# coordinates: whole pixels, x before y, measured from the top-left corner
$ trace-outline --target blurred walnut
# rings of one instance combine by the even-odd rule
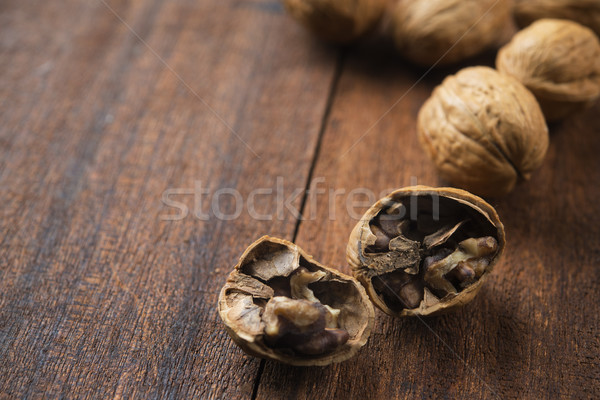
[[[528,179],[532,171],[540,166],[545,156],[549,141],[547,128],[540,107],[532,94],[514,78],[503,75],[488,67],[471,67],[459,71],[456,75],[447,77],[433,92],[432,96],[423,104],[418,116],[418,130],[421,144],[434,162],[442,177],[458,186],[480,195],[497,196],[510,192],[519,179]]]
[[[505,26],[510,23],[511,0],[399,0],[391,16],[391,25],[395,42],[402,53],[413,62],[424,65],[445,64],[454,63],[476,54],[498,42]]]
[[[556,18],[573,20],[594,30],[596,34],[600,35],[600,1],[596,0],[516,0],[514,8],[515,19],[520,26],[526,26],[536,20],[544,18]]]
[[[524,84],[536,97],[545,115],[547,120],[557,120],[592,104],[600,95],[600,42],[593,31],[575,22],[555,19],[541,19],[515,35],[511,42],[500,50],[496,63],[499,71],[514,77]]]
[[[320,37],[331,42],[344,43],[350,42],[372,29],[378,22],[383,12],[387,0],[284,0],[284,4],[290,15]]]
[[[397,316],[430,315],[448,311],[473,299],[502,253],[505,244],[504,229],[495,210],[480,198],[460,189],[416,186],[396,190],[371,206],[353,229],[347,248],[347,258],[355,276],[365,287],[374,304],[386,313]]]
[[[352,357],[367,341],[374,320],[374,310],[362,286],[353,278],[318,263],[293,243],[280,239],[264,236],[252,244],[241,257],[220,293],[218,307],[219,313],[231,337],[243,350],[252,355],[300,366],[325,365]]]

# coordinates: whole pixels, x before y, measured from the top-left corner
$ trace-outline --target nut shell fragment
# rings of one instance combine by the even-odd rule
[[[548,121],[561,119],[576,111],[591,106],[600,96],[600,42],[592,30],[572,21],[552,19],[542,19],[516,34],[511,41],[499,51],[496,62],[498,70],[502,73],[513,76],[526,86],[536,97]]]
[[[345,360],[351,357],[366,343],[372,327],[374,316],[373,307],[363,287],[353,278],[320,264],[293,243],[265,235],[248,247],[231,273],[220,293],[218,307],[219,314],[233,340],[248,354],[299,366],[324,365]]]
[[[399,0],[391,16],[391,22],[394,40],[402,53],[413,62],[426,66],[450,64],[457,62],[474,55],[489,47],[499,44],[501,34],[505,26],[510,22],[511,8],[511,1],[505,0]]]
[[[363,285],[374,304],[383,311],[394,316],[434,315],[448,311],[467,303],[474,298],[503,252],[505,241],[504,229],[494,208],[480,198],[460,189],[416,186],[397,190],[372,205],[353,229],[347,247],[347,259],[355,276]],[[402,228],[396,231],[384,229],[391,238],[386,246],[377,245],[378,238],[375,231],[383,225],[381,220],[386,220],[388,228],[394,223]],[[392,242],[402,242],[403,246],[392,246]]]
[[[520,179],[529,179],[532,172],[542,164],[549,142],[547,126],[541,110],[534,96],[515,78],[501,74],[489,67],[471,67],[460,70],[456,75],[447,77],[435,90],[419,111],[418,120],[418,131],[421,144],[436,166],[441,176],[455,185],[482,196],[501,196],[511,191]]]
[[[328,41],[339,43],[349,43],[371,30],[378,22],[383,12],[387,0],[355,0],[351,1],[343,0],[284,0],[285,7],[290,15],[315,34]]]

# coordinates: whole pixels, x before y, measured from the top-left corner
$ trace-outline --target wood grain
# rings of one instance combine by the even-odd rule
[[[459,312],[435,318],[395,320],[379,311],[373,335],[357,357],[339,365],[315,369],[292,368],[267,362],[257,392],[259,399],[286,398],[513,398],[526,399],[549,398],[597,398],[600,394],[600,320],[598,306],[600,298],[600,219],[597,200],[600,193],[600,119],[596,108],[552,128],[551,147],[543,167],[505,199],[492,199],[505,225],[508,242],[506,254],[477,298]],[[411,184],[443,185],[418,144],[415,119],[420,106],[432,90],[451,69],[430,73],[413,87],[426,71],[410,68],[400,59],[389,56],[391,49],[386,46],[367,43],[352,52],[345,64],[313,176],[324,179],[323,187],[351,192],[355,188],[365,188],[376,194]],[[356,221],[346,210],[346,196],[335,197],[336,219],[328,220],[329,199],[323,195],[317,202],[317,218],[301,222],[297,243],[325,263],[349,272],[345,259],[346,241]],[[472,62],[491,63],[494,55],[487,54]]]
[[[1,73],[0,182],[2,204],[0,264],[0,393],[9,397],[159,397],[250,398],[261,361],[246,356],[228,338],[215,311],[218,291],[243,248],[262,234],[269,233],[291,239],[297,220],[288,210],[265,221],[254,221],[245,209],[239,218],[229,221],[215,217],[208,195],[200,210],[211,215],[206,221],[194,215],[192,194],[172,196],[191,210],[187,217],[172,222],[162,217],[178,213],[161,200],[166,189],[194,189],[197,182],[213,194],[221,188],[236,189],[244,200],[254,188],[275,188],[278,176],[284,178],[284,196],[306,184],[337,59],[336,52],[309,40],[300,28],[290,24],[277,2],[201,1],[86,1],[44,2],[13,0],[0,2]],[[264,212],[275,209],[275,197],[260,196],[255,209]],[[236,203],[225,195],[217,205],[225,214],[234,214]],[[298,209],[301,197],[291,202]]]
[[[389,44],[374,39],[348,49],[341,65],[338,50],[321,44],[285,17],[278,0],[106,0],[47,2],[8,0],[0,2],[0,296],[0,398],[66,397],[168,398],[520,398],[600,398],[600,222],[598,199],[600,195],[600,105],[551,129],[551,147],[543,167],[509,196],[492,200],[506,226],[507,253],[475,301],[455,314],[429,319],[394,320],[379,312],[371,340],[355,359],[324,368],[295,368],[248,357],[230,341],[216,313],[218,290],[245,247],[264,233],[294,240],[320,261],[349,273],[345,260],[346,241],[354,223],[372,201],[358,187],[379,195],[413,183],[443,185],[417,143],[415,117],[436,83],[462,66],[427,73],[398,58]],[[218,219],[213,207],[231,217],[238,205],[227,191],[212,204],[216,192],[234,189],[245,205],[238,218]],[[255,198],[257,212],[271,217],[254,219],[245,206],[255,189],[273,190]],[[166,191],[189,212],[183,219],[171,219],[179,211],[163,199]],[[301,193],[309,182],[326,193]],[[469,63],[491,63],[491,52]],[[303,221],[293,211],[303,206]]]

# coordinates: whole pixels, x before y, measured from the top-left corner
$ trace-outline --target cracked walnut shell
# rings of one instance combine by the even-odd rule
[[[536,97],[548,121],[561,119],[572,113],[590,106],[600,97],[600,42],[593,31],[575,22],[555,19],[543,19],[535,22],[527,28],[517,33],[510,42],[499,51],[496,62],[498,70],[502,73],[513,76],[526,86]]]
[[[355,279],[318,263],[293,243],[273,237],[264,236],[249,246],[231,273],[220,293],[218,305],[219,314],[234,342],[250,355],[274,360],[297,366],[314,366],[343,361],[351,357],[366,343],[373,324],[374,310],[364,289]]]
[[[505,245],[504,229],[494,208],[480,198],[462,190],[450,188],[435,188],[423,186],[415,186],[397,190],[378,201],[368,209],[351,233],[347,248],[347,259],[355,276],[365,287],[373,303],[384,312],[393,316],[435,315],[461,306],[473,299],[502,253]]]
[[[482,196],[499,196],[510,192],[519,179],[528,179],[533,171],[541,165],[548,147],[548,130],[541,110],[534,96],[515,78],[501,74],[489,67],[470,67],[460,71],[455,75],[447,77],[435,90],[419,111],[418,120],[418,131],[421,144],[435,164],[441,176],[455,185]]]
[[[371,30],[377,24],[384,10],[387,0],[355,0],[351,1],[343,0],[284,0],[285,7],[289,14],[308,29],[325,40],[338,43],[349,43]]]
[[[475,55],[499,42],[505,26],[510,23],[512,1],[506,0],[399,0],[390,17],[390,22],[394,41],[402,54],[415,63],[428,66],[433,65],[441,65],[454,63]]]
[[[597,35],[600,35],[600,1],[596,0],[516,0],[514,7],[514,15],[517,22],[521,27],[526,26],[536,20],[547,18],[552,18],[573,20],[594,30]]]

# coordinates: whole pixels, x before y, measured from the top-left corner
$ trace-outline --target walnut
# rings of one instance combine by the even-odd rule
[[[499,71],[514,77],[526,86],[536,97],[548,121],[561,119],[576,111],[591,106],[600,95],[600,42],[592,30],[572,21],[552,19],[542,19],[516,34],[510,43],[503,47],[499,52],[496,62]]]
[[[597,35],[600,35],[600,1],[596,0],[516,0],[514,7],[514,15],[517,22],[521,27],[526,26],[536,20],[544,18],[553,18],[573,20],[594,30]]]
[[[355,279],[318,263],[297,246],[285,240],[264,236],[252,244],[243,254],[220,292],[218,310],[228,332],[236,344],[249,354],[299,366],[324,365],[345,360],[351,357],[366,343],[373,324],[374,310],[364,289]]]
[[[289,14],[307,28],[325,40],[338,43],[349,43],[371,30],[378,22],[384,10],[387,0],[356,0],[352,1],[342,0],[284,0],[284,4]]]
[[[352,231],[347,248],[347,258],[355,276],[365,287],[373,303],[384,312],[394,316],[432,315],[444,312],[465,304],[473,299],[502,253],[505,245],[504,229],[494,208],[480,198],[460,189],[416,186],[397,190],[378,201],[368,209]]]
[[[489,67],[470,67],[460,71],[455,75],[447,77],[433,92],[432,96],[423,104],[418,116],[418,129],[421,145],[432,159],[443,178],[462,188],[483,196],[498,196],[510,192],[519,179],[529,179],[533,170],[540,166],[545,156],[549,142],[547,126],[540,108],[533,95],[516,79],[499,73]]]
[[[493,46],[499,40],[504,27],[510,22],[511,10],[511,1],[507,0],[399,0],[390,17],[390,21],[393,37],[402,54],[416,63],[428,66],[436,64],[447,64],[454,63],[474,55],[489,47]]]

